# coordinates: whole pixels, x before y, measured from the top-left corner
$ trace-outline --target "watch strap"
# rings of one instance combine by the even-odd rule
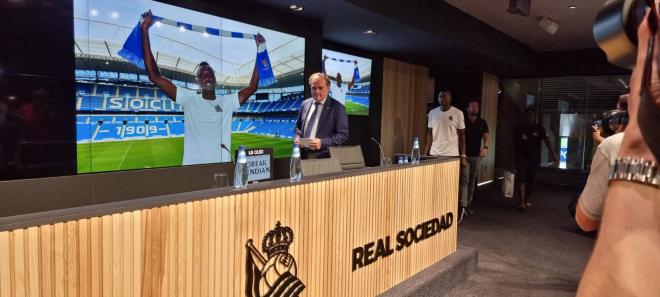
[[[610,172],[609,181],[618,180],[629,181],[656,187],[660,187],[660,172],[658,169],[658,164],[654,161],[650,161],[640,158],[634,158],[629,157],[625,158],[617,158],[612,167]]]

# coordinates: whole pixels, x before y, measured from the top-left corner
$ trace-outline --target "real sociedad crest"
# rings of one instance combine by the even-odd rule
[[[263,60],[262,58],[262,62],[261,60],[264,69],[268,69],[270,66],[268,60],[264,58]]]
[[[297,266],[295,260],[288,250],[294,239],[294,235],[291,228],[284,226],[278,221],[275,228],[267,233],[262,240],[262,249],[266,256],[265,258],[254,245],[252,239],[246,241],[246,297],[293,297],[298,296],[304,290],[305,286],[300,279],[297,278]]]

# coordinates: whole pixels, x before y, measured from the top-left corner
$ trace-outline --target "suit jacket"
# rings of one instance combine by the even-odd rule
[[[336,100],[328,96],[325,103],[317,125],[316,138],[321,139],[321,149],[317,151],[313,151],[305,149],[303,151],[315,152],[317,158],[329,157],[328,147],[333,146],[339,146],[346,142],[349,134],[347,114],[343,105]],[[313,98],[308,98],[302,102],[297,119],[294,137],[303,137],[303,129],[309,112],[315,101]],[[311,122],[308,128],[311,129]]]

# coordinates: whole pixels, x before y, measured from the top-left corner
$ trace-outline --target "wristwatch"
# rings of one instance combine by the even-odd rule
[[[660,188],[660,172],[658,169],[658,164],[654,161],[650,161],[640,158],[634,158],[628,157],[626,158],[617,158],[612,167],[609,178],[609,182],[617,180],[629,181]]]

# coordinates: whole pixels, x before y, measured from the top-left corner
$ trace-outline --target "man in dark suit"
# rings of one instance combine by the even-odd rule
[[[330,81],[326,75],[322,73],[316,73],[311,75],[308,82],[313,96],[303,101],[298,114],[294,138],[294,143],[301,144],[301,138],[310,139],[308,145],[303,147],[302,153],[302,157],[311,159],[316,158],[329,158],[328,146],[341,146],[348,138],[348,118],[344,106],[336,100],[328,96],[330,85]]]

